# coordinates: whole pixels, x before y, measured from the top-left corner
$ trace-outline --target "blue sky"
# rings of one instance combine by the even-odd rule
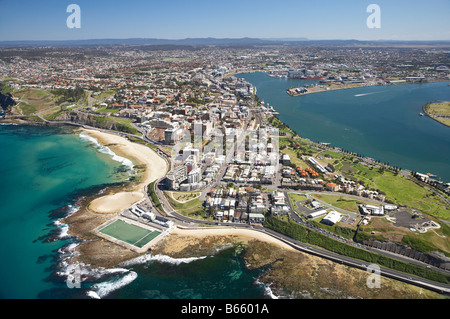
[[[110,38],[154,38],[181,39],[189,37],[239,38],[244,37],[269,38],[304,37],[311,39],[406,40],[450,40],[450,0],[322,0],[318,1],[290,0],[206,0],[166,0],[162,1],[146,0],[19,0],[0,0],[0,41],[17,40],[68,40]],[[67,6],[72,3],[81,6],[81,29],[69,29],[65,23],[70,13],[66,12]],[[366,20],[370,14],[366,12],[367,5],[374,3],[381,7],[381,29],[369,29],[366,24]]]

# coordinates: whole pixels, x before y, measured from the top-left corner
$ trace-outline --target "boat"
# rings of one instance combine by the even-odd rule
[[[419,113],[420,116],[424,116],[426,114],[423,113]]]

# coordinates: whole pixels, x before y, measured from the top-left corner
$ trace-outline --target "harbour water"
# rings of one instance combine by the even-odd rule
[[[0,195],[0,241],[2,256],[0,267],[0,299],[75,298],[107,298],[130,299],[143,298],[158,299],[209,298],[264,298],[268,296],[267,287],[257,282],[262,270],[248,270],[238,248],[230,247],[219,251],[212,256],[173,259],[167,256],[153,256],[148,254],[112,269],[92,269],[84,265],[79,269],[82,279],[79,288],[69,288],[67,276],[71,268],[65,261],[75,253],[78,240],[67,235],[67,225],[61,224],[58,220],[77,211],[76,204],[81,197],[97,194],[107,187],[127,180],[133,173],[133,164],[87,136],[73,131],[67,127],[52,127],[9,125],[0,125],[0,177],[2,188]]]
[[[450,100],[450,89],[449,82],[366,87],[322,92],[293,97],[286,94],[286,88],[299,87],[318,82],[317,80],[283,79],[271,77],[262,72],[256,72],[235,75],[248,81],[257,88],[257,94],[260,99],[274,108],[279,113],[278,117],[301,136],[314,141],[325,142],[337,147],[361,154],[401,168],[424,173],[432,173],[445,182],[450,182],[450,128],[445,126],[426,116],[420,116],[423,106],[430,102],[441,100]]]

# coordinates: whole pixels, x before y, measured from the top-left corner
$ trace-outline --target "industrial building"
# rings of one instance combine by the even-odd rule
[[[339,213],[335,211],[330,211],[322,220],[321,222],[328,225],[333,225],[340,221],[342,217],[343,216]]]
[[[360,206],[359,204],[359,210],[361,214],[366,215],[371,215],[380,216],[384,215],[384,208],[383,206],[379,206],[365,205],[361,204]]]
[[[313,212],[308,215],[309,218],[315,218],[326,214],[328,212],[325,210],[321,210]]]

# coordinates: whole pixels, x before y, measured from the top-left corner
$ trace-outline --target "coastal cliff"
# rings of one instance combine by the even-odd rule
[[[136,133],[131,130],[129,126],[123,124],[116,121],[109,117],[99,115],[95,115],[74,111],[70,112],[65,112],[55,118],[55,120],[59,121],[68,122],[72,122],[80,124],[103,129],[119,131],[127,133]]]
[[[6,111],[10,109],[13,106],[17,104],[12,97],[13,96],[9,93],[4,94],[0,92],[0,105],[2,109]]]

